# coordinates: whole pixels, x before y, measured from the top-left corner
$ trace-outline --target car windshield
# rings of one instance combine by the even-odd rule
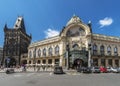
[[[99,67],[94,67],[94,69],[99,69]]]

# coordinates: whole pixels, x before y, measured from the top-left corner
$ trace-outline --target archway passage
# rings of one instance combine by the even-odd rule
[[[84,61],[81,59],[75,59],[73,64],[73,68],[76,69],[80,67],[84,66]]]
[[[27,64],[27,60],[23,60],[22,63],[23,64]]]
[[[16,60],[17,59],[13,58],[8,57],[5,61],[5,66],[7,67],[11,67],[16,66]],[[6,60],[9,59],[9,61]]]

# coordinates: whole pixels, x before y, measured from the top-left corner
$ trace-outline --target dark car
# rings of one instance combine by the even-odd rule
[[[14,73],[15,72],[13,68],[7,68],[6,73],[7,74]]]
[[[85,68],[86,67],[79,67],[78,69],[77,67],[77,72],[78,72],[82,73]]]
[[[83,73],[92,73],[92,71],[90,67],[86,67],[83,69]]]
[[[54,70],[54,74],[64,74],[63,70],[61,66],[55,66]]]
[[[90,67],[81,67],[77,69],[77,72],[84,73],[91,73],[92,72]]]

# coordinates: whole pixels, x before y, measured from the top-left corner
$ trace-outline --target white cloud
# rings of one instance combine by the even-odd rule
[[[100,28],[102,28],[102,27],[111,25],[113,23],[113,19],[109,17],[105,17],[104,19],[100,20],[99,19]]]
[[[46,38],[53,37],[59,35],[59,31],[49,28],[48,27],[47,31],[45,31]]]

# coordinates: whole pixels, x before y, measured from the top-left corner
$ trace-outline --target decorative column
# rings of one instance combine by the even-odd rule
[[[101,59],[99,57],[98,62],[98,66],[101,66]]]
[[[106,63],[105,65],[107,68],[108,64],[108,59],[105,59],[105,63]]]
[[[115,59],[112,59],[112,66],[115,67]]]
[[[36,69],[36,48],[35,46],[34,53],[34,57],[33,62],[34,72]]]
[[[91,44],[88,44],[88,67],[91,67]]]
[[[69,44],[67,42],[66,48],[66,52],[67,64],[67,68],[69,71]]]

